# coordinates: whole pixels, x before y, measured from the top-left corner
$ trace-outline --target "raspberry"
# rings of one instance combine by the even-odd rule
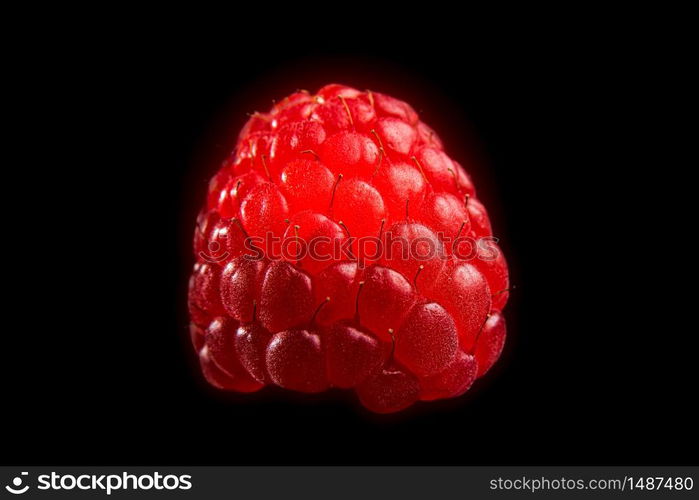
[[[206,380],[217,388],[249,393],[271,384],[295,391],[318,393],[332,387],[353,390],[366,408],[379,414],[400,411],[416,402],[455,397],[465,392],[498,361],[505,341],[505,320],[502,313],[508,298],[509,283],[506,260],[492,237],[491,223],[466,171],[444,152],[442,142],[407,103],[385,95],[334,84],[324,87],[315,95],[297,91],[265,113],[255,113],[241,131],[235,150],[211,181],[205,206],[197,219],[194,240],[195,263],[189,286],[190,335]]]

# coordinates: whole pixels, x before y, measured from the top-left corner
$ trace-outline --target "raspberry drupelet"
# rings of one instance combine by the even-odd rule
[[[505,320],[501,314],[508,298],[508,270],[503,254],[493,240],[489,218],[466,171],[444,153],[441,141],[407,103],[382,94],[331,84],[312,95],[304,91],[293,93],[266,113],[254,113],[241,132],[235,150],[211,181],[206,204],[197,220],[194,242],[196,261],[189,285],[190,332],[206,380],[217,388],[248,393],[270,384],[313,394],[332,387],[353,390],[366,408],[382,414],[401,410],[416,402],[459,396],[490,369],[500,355],[505,341]]]

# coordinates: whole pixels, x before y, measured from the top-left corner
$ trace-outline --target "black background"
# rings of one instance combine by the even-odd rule
[[[695,331],[679,301],[686,294],[672,282],[690,261],[667,226],[676,214],[661,199],[678,179],[648,151],[654,143],[638,131],[657,127],[648,111],[664,98],[647,80],[654,73],[645,39],[593,35],[587,30],[500,29],[466,36],[477,21],[450,35],[436,24],[378,36],[354,36],[343,28],[283,31],[182,25],[162,32],[150,25],[136,31],[125,25],[104,34],[99,24],[78,35],[63,32],[16,59],[27,72],[31,96],[14,99],[25,109],[17,127],[26,134],[17,168],[29,177],[6,188],[22,200],[9,208],[14,255],[7,272],[21,279],[7,283],[9,309],[2,350],[3,463],[52,464],[665,464],[695,462],[694,355],[689,339]],[[395,416],[375,417],[340,392],[302,398],[274,389],[244,398],[209,389],[199,374],[187,335],[186,284],[191,266],[190,241],[198,206],[203,202],[207,182],[234,143],[248,113],[262,109],[300,87],[313,91],[330,81],[381,91],[409,101],[445,140],[448,153],[457,160],[476,153],[482,165],[472,173],[510,263],[515,290],[506,311],[509,336],[503,359],[460,400],[418,405]]]

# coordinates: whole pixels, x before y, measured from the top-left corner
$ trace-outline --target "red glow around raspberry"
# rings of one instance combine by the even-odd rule
[[[216,388],[248,393],[272,384],[294,391],[317,393],[333,387],[354,391],[364,406],[377,414],[399,411],[417,402],[460,396],[493,366],[503,350],[506,332],[502,311],[508,299],[509,280],[506,260],[492,236],[491,223],[466,171],[445,153],[441,141],[407,103],[382,94],[332,84],[314,94],[295,92],[265,113],[255,113],[241,131],[236,148],[210,182],[206,204],[197,220],[194,242],[196,262],[189,284],[190,333],[206,380]]]

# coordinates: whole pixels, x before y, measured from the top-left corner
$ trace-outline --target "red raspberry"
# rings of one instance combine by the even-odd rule
[[[508,272],[505,259],[494,241],[488,216],[463,168],[444,153],[441,141],[408,104],[388,96],[330,84],[314,95],[297,91],[264,114],[255,113],[242,130],[235,150],[211,181],[206,205],[197,221],[194,246],[197,261],[190,281],[189,302],[192,340],[207,381],[219,388],[250,393],[270,384],[302,392],[319,392],[331,387],[354,389],[365,407],[379,413],[398,411],[418,401],[454,397],[466,392],[476,378],[486,373],[499,357],[505,341],[505,321],[501,313],[508,298]]]

